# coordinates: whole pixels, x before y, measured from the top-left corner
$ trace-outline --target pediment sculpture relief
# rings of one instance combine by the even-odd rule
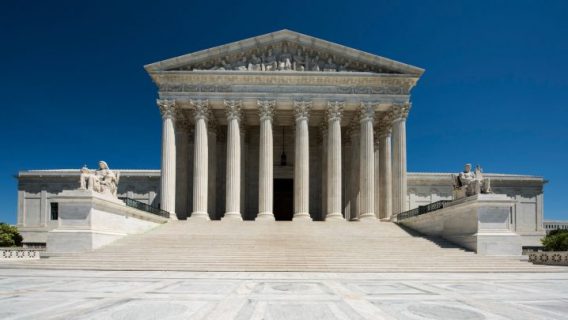
[[[244,50],[219,57],[173,69],[178,71],[187,70],[193,71],[208,70],[261,71],[311,71],[334,72],[364,72],[387,73],[398,73],[378,66],[355,61],[332,53],[305,47],[294,43],[283,42],[260,48],[260,47]]]

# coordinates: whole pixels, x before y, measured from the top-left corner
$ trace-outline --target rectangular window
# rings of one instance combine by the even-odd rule
[[[50,203],[51,220],[58,220],[58,204],[57,202],[54,202]]]

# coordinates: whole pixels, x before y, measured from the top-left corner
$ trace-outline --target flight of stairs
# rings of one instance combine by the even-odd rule
[[[96,251],[80,254],[73,254],[17,263],[0,264],[1,268],[39,268],[105,270],[158,270],[193,271],[259,271],[348,272],[543,272],[568,271],[567,268],[535,265],[515,258],[499,257],[485,257],[466,251],[443,240],[426,238],[390,222],[261,222],[247,221],[241,222],[219,221],[173,221],[143,234],[128,236]]]

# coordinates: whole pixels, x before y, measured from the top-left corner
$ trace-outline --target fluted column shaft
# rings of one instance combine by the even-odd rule
[[[350,210],[348,215],[345,215],[346,219],[351,220],[356,220],[359,218],[360,210],[360,177],[359,179],[360,171],[360,132],[358,120],[357,118],[355,123],[352,124],[350,132],[351,148],[350,175],[349,191],[350,199]]]
[[[241,185],[241,142],[239,124],[240,124],[241,116],[240,103],[236,101],[225,101],[228,122],[227,135],[227,158],[226,181],[226,210],[224,219],[229,219],[242,220],[240,209],[241,195],[240,197]]]
[[[259,158],[259,212],[257,216],[257,220],[274,220],[273,207],[273,137],[272,124],[275,104],[274,101],[258,101],[260,120],[260,135]]]
[[[360,211],[359,218],[366,221],[376,219],[375,213],[374,198],[375,194],[374,155],[373,123],[374,117],[374,105],[370,104],[361,104],[360,127],[360,173],[359,177],[360,203]]]
[[[311,220],[309,212],[309,142],[308,119],[311,106],[311,102],[296,101],[294,104],[296,121],[295,144],[294,182],[294,220]]]
[[[175,132],[174,123],[176,110],[174,101],[170,100],[159,100],[157,101],[162,117],[162,148],[161,171],[161,195],[160,208],[170,213],[170,219],[178,220],[175,211],[176,168],[176,155]]]
[[[322,148],[322,185],[321,183],[322,197],[321,212],[322,214],[321,219],[325,219],[325,215],[327,211],[327,154],[328,150],[327,145],[328,141],[327,140],[327,119],[324,119],[324,123],[323,123],[321,128]]]
[[[334,103],[328,103],[327,115],[328,119],[328,168],[327,175],[328,193],[327,212],[326,219],[343,219],[341,212],[341,186],[341,159],[341,129],[340,124],[343,108],[343,104],[338,102]]]
[[[392,173],[392,199],[393,197],[392,209],[394,215],[403,212],[407,210],[407,170],[406,147],[406,118],[408,114],[409,106],[405,105],[403,106],[395,106],[393,113],[392,134],[392,150],[393,154]]]
[[[206,123],[209,113],[207,101],[192,101],[195,111],[194,156],[193,211],[190,219],[202,218],[205,219],[209,219],[208,210],[208,181],[209,175],[208,171],[209,167],[209,157],[207,123]]]
[[[379,217],[382,219],[390,219],[392,214],[392,181],[391,158],[391,132],[390,123],[381,123],[380,131],[378,136],[379,160]]]

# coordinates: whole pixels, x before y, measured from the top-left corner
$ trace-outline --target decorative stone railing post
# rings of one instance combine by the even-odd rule
[[[296,125],[295,132],[295,152],[294,175],[294,213],[293,220],[311,220],[309,212],[309,138],[308,123],[309,113],[311,109],[311,102],[303,101],[295,101],[294,105],[295,121]]]
[[[379,157],[379,205],[378,209],[379,213],[379,218],[384,219],[390,219],[392,214],[392,185],[391,142],[391,120],[389,114],[378,122],[378,130],[377,137],[378,141]]]
[[[207,122],[209,115],[208,100],[192,100],[191,103],[194,109],[195,124],[194,145],[194,162],[193,199],[193,211],[190,219],[202,218],[200,219],[209,219],[208,210],[208,181],[209,175],[208,171],[209,159]]]
[[[406,144],[406,120],[410,107],[409,103],[401,106],[393,106],[392,115],[393,120],[392,125],[392,153],[393,151],[392,178],[393,214],[397,214],[407,210],[407,167]]]
[[[327,212],[326,219],[343,219],[341,211],[341,202],[342,198],[341,190],[342,186],[341,181],[341,163],[342,159],[341,154],[341,128],[340,124],[344,105],[342,102],[328,102],[327,112],[328,124],[328,158],[327,183],[328,187],[327,198]]]
[[[176,170],[176,153],[175,130],[175,124],[176,108],[174,100],[158,99],[157,101],[162,117],[162,148],[161,171],[161,195],[160,208],[170,213],[170,219],[177,220],[175,209]]]
[[[374,187],[375,189],[374,181],[375,177],[374,172],[374,143],[373,130],[374,114],[375,112],[373,103],[361,103],[360,110],[360,171],[359,179],[360,201],[360,210],[359,219],[368,221],[376,219],[374,203]]]
[[[240,101],[230,100],[226,100],[225,103],[228,125],[227,126],[227,158],[226,181],[226,211],[223,219],[238,220],[242,220],[240,209],[241,195],[241,146],[240,129],[239,127],[242,116],[241,106]]]
[[[273,212],[273,137],[272,124],[275,106],[275,101],[258,101],[260,121],[260,135],[259,158],[259,212],[257,216],[257,220],[275,220]]]

